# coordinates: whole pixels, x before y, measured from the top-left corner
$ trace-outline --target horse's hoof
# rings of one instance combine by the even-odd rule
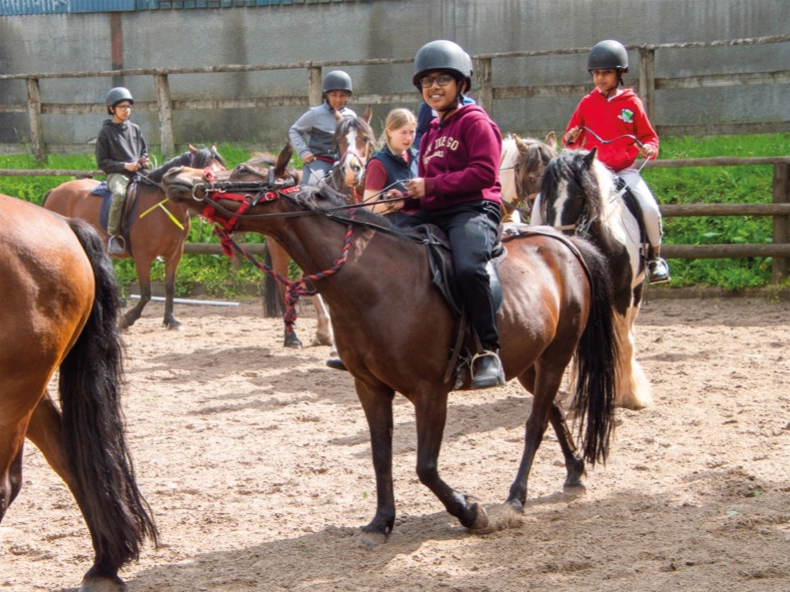
[[[175,323],[167,324],[167,328],[168,330],[179,331],[183,331],[183,325],[179,322]]]
[[[477,510],[477,514],[473,522],[468,528],[473,531],[477,531],[484,530],[488,529],[489,525],[489,519],[487,513],[483,507],[479,504],[475,504]]]
[[[506,500],[505,505],[509,506],[512,510],[522,514],[524,513],[524,504],[520,500],[516,499]]]
[[[78,592],[126,592],[127,588],[123,580],[117,577],[113,579],[105,578],[92,577],[84,579]]]
[[[379,532],[369,532],[363,530],[360,534],[359,539],[359,543],[364,546],[370,548],[376,547],[386,542],[388,536]]]

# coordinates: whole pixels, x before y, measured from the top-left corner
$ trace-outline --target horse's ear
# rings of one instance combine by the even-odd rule
[[[583,158],[583,160],[587,168],[591,168],[596,156],[597,151],[597,147],[593,147]]]
[[[361,117],[366,123],[370,124],[371,118],[372,120],[372,106],[368,105],[364,111]]]
[[[293,154],[293,148],[290,142],[288,142],[279,154],[275,164],[274,172],[275,178],[282,178],[286,176],[286,172],[292,156]]]
[[[196,155],[198,152],[197,148],[195,148],[192,144],[188,144],[188,148],[190,152],[194,155]]]
[[[557,149],[557,140],[556,135],[554,131],[551,131],[546,135],[544,143],[548,145],[555,150]]]

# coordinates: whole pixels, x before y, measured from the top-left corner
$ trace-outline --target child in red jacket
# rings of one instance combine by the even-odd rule
[[[657,201],[633,164],[638,155],[648,159],[657,156],[659,142],[658,137],[646,114],[641,101],[631,89],[621,89],[622,74],[628,70],[628,57],[626,49],[620,42],[613,40],[604,40],[593,46],[588,58],[588,70],[592,76],[596,88],[581,100],[568,125],[563,140],[564,145],[571,148],[582,147],[588,149],[597,148],[597,158],[624,180],[629,189],[639,202],[650,247],[648,258],[648,279],[652,284],[670,281],[668,265],[660,256],[661,234],[661,217]]]

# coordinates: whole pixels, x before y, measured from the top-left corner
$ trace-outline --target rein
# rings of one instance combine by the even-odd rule
[[[308,284],[336,275],[347,261],[352,242],[354,225],[352,212],[342,245],[340,257],[334,260],[330,268],[316,273],[304,275],[296,281],[292,281],[276,272],[273,268],[262,263],[234,241],[231,235],[240,219],[247,218],[277,217],[281,218],[316,214],[312,211],[283,213],[252,216],[246,213],[249,209],[262,202],[273,201],[287,195],[300,191],[300,187],[294,184],[280,187],[258,183],[213,183],[214,177],[210,169],[205,169],[204,176],[210,183],[197,185],[193,189],[193,197],[207,203],[201,214],[215,225],[214,233],[219,237],[224,255],[231,257],[237,252],[265,273],[273,277],[278,284],[285,287],[285,298],[286,310],[284,316],[286,332],[292,335],[297,317],[296,306],[300,297],[315,295],[318,290],[314,287],[309,289]],[[215,199],[208,197],[213,193],[219,193],[222,199],[235,201],[241,204],[236,212],[223,208]],[[194,195],[199,186],[205,191],[205,196],[201,199]],[[236,191],[258,191],[253,195],[249,193],[229,193],[228,188]],[[231,217],[225,219],[218,217],[217,211]]]

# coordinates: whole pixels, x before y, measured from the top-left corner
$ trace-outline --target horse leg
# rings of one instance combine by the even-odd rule
[[[140,289],[140,298],[137,304],[125,313],[119,322],[119,326],[124,330],[134,324],[140,317],[144,308],[151,299],[150,268],[152,260],[142,261],[135,256],[134,263]]]
[[[20,492],[22,484],[22,465],[24,440],[26,429],[27,417],[17,419],[13,421],[6,417],[2,417],[0,425],[0,523],[8,508]]]
[[[449,513],[457,518],[463,526],[472,529],[482,529],[487,527],[489,522],[485,510],[467,496],[456,491],[440,478],[438,470],[438,461],[447,414],[447,392],[428,392],[418,395],[415,401],[417,433],[417,465],[416,470],[419,480],[425,485],[438,497]]]
[[[376,481],[376,493],[377,497],[376,512],[372,521],[361,530],[360,541],[365,545],[376,546],[385,542],[393,527],[395,518],[395,507],[393,483],[392,436],[394,423],[393,416],[393,408],[394,390],[383,386],[376,388],[355,378],[355,388],[367,420],[370,434],[372,457]]]
[[[533,403],[531,411],[526,423],[525,440],[524,450],[517,474],[505,503],[511,505],[517,509],[523,509],[526,503],[527,494],[528,476],[537,451],[549,422],[552,409],[556,407],[555,399],[560,387],[567,361],[565,364],[557,363],[550,365],[539,361],[534,376],[519,376],[519,380],[525,388],[533,391]]]
[[[618,387],[616,391],[615,406],[635,410],[640,410],[652,404],[651,386],[642,367],[636,359],[634,329],[639,306],[632,306],[627,309],[625,316],[618,314],[614,315],[615,319],[615,329],[618,337],[619,349]]]
[[[549,411],[549,420],[556,435],[564,457],[567,476],[563,487],[582,487],[581,477],[585,474],[585,463],[578,453],[573,437],[568,429],[563,409],[555,399]],[[521,383],[530,393],[534,393],[535,375],[534,365],[519,378]]]
[[[175,318],[174,313],[174,303],[176,274],[180,261],[182,252],[180,249],[177,254],[167,260],[165,268],[165,309],[163,322],[167,329],[176,330],[183,330],[182,323]]]
[[[107,541],[98,541],[101,532],[93,522],[92,517],[96,514],[88,510],[87,500],[72,476],[62,443],[62,415],[47,392],[36,407],[30,419],[27,436],[40,450],[50,466],[66,483],[81,511],[91,535],[95,552],[94,564],[84,577],[80,592],[121,592],[127,588],[117,574],[120,567],[110,554],[102,551],[108,549]]]
[[[549,420],[553,428],[556,435],[565,460],[566,474],[566,480],[562,487],[584,487],[580,478],[586,474],[584,459],[578,453],[572,436],[567,426],[564,412],[555,400],[549,412]]]
[[[272,263],[272,269],[280,276],[284,278],[288,278],[288,269],[291,257],[284,248],[275,240],[267,236],[267,244]],[[284,331],[284,347],[291,348],[300,349],[304,346],[299,339],[293,326],[289,327],[285,324]],[[278,282],[278,289],[282,303],[285,303],[285,287],[282,283]]]
[[[334,338],[328,309],[321,295],[317,294],[310,299],[316,312],[317,322],[316,336],[314,341],[314,345],[323,345],[334,346]],[[334,348],[330,355],[336,355]]]

